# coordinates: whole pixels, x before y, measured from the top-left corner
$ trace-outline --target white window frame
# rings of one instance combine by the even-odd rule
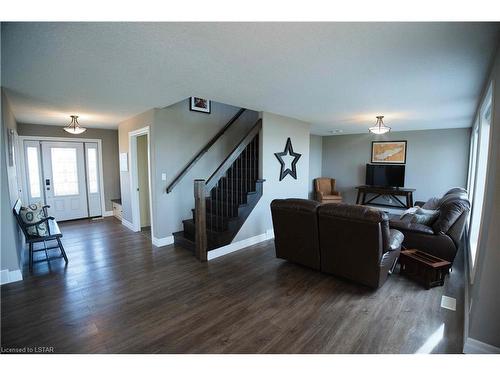
[[[469,189],[471,186],[473,191],[469,195],[471,202],[471,209],[468,224],[468,252],[470,279],[471,284],[473,284],[477,264],[481,247],[483,230],[483,225],[486,201],[483,196],[481,207],[477,207],[474,201],[474,196],[477,192],[479,187],[477,177],[479,165],[479,158],[481,151],[481,137],[484,130],[481,122],[483,113],[486,109],[486,105],[491,101],[492,112],[490,116],[489,126],[488,149],[486,157],[486,161],[490,160],[490,156],[492,151],[492,142],[494,114],[493,115],[494,103],[493,91],[495,82],[491,81],[485,94],[482,98],[476,116],[471,135],[471,152],[474,147],[473,142],[476,141],[476,155],[470,155],[470,163],[475,156],[475,165],[469,165],[469,173],[473,172],[473,175],[469,175],[468,179],[470,183]],[[472,221],[474,210],[480,208],[478,236],[474,257],[472,256],[470,239],[471,240]],[[486,167],[484,183],[484,194],[487,193],[486,189],[488,182],[490,163],[486,162]],[[474,135],[477,138],[474,140]]]

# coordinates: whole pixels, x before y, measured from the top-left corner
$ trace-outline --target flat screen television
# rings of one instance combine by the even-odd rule
[[[385,187],[404,187],[405,171],[405,165],[384,165],[366,164],[366,185]]]

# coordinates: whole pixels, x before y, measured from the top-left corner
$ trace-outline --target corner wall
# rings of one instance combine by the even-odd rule
[[[1,283],[16,281],[22,278],[20,268],[20,264],[22,260],[22,242],[17,224],[12,212],[12,208],[18,197],[18,193],[19,189],[17,185],[16,168],[15,163],[12,167],[8,165],[8,131],[11,129],[16,130],[17,124],[5,95],[2,90],[1,97],[1,107],[0,111],[1,123],[0,151],[1,188],[1,249],[0,266],[2,273],[2,278]]]
[[[309,167],[309,199],[314,199],[314,179],[322,176],[322,169],[323,147],[323,137],[316,135],[310,135],[310,144]]]
[[[87,131],[81,134],[74,135],[70,135],[61,127],[36,124],[28,124],[20,123],[18,126],[18,132],[20,136],[33,136],[58,137],[72,139],[76,138],[99,139],[102,141],[103,180],[105,204],[106,211],[112,211],[112,199],[120,198],[119,160],[118,157],[118,131],[111,129],[105,129],[87,128]]]
[[[233,242],[244,240],[259,235],[265,234],[267,230],[272,230],[272,222],[270,208],[271,200],[279,198],[302,198],[307,199],[310,185],[309,168],[310,140],[310,124],[294,119],[265,112],[262,115],[262,130],[260,135],[261,149],[260,161],[261,165],[262,177],[265,181],[263,187],[263,196],[249,216],[236,236]],[[280,164],[273,153],[283,152],[288,136],[291,140],[294,152],[302,154],[297,164],[297,179],[287,176],[279,182],[280,170]]]
[[[370,134],[336,135],[323,137],[323,157],[322,170],[325,177],[336,178],[337,190],[341,192],[346,203],[355,203],[357,193],[355,186],[365,184],[365,176],[366,164],[371,162],[371,142],[385,140],[407,140],[407,156],[405,172],[405,186],[409,188],[415,188],[414,199],[424,201],[435,196],[440,196],[453,187],[466,187],[467,179],[470,132],[470,128],[455,129],[393,132],[383,136],[377,136]]]
[[[171,193],[166,194],[166,188],[186,165],[229,120],[238,112],[239,108],[221,103],[211,101],[211,114],[189,111],[189,100],[185,99],[168,107],[150,110],[119,124],[119,153],[130,152],[128,132],[150,125],[151,177],[151,185],[153,224],[153,236],[164,243],[176,232],[182,230],[182,221],[192,217],[191,209],[194,208],[193,180],[197,178],[208,179],[242,137],[258,119],[258,112],[247,110],[236,122],[184,177]],[[122,198],[123,218],[127,221],[132,222],[130,187],[130,172],[120,172]],[[164,172],[168,178],[165,182],[160,178]]]

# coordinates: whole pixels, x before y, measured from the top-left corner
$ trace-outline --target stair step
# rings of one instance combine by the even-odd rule
[[[249,196],[257,193],[254,191],[249,191],[247,192],[243,191],[221,190],[214,190],[211,194],[212,200],[224,202],[234,202],[240,204],[247,203]]]
[[[194,241],[186,237],[184,231],[181,231],[173,233],[174,241],[174,245],[179,246],[191,251],[194,253],[195,249],[195,245]]]
[[[210,245],[215,245],[223,243],[227,240],[227,238],[232,236],[232,231],[226,230],[217,231],[215,230],[211,230],[207,227],[207,240]],[[195,225],[194,220],[190,219],[190,220],[183,220],[184,232],[184,236],[194,242],[195,234]]]
[[[206,207],[207,213],[215,214],[224,213],[224,216],[229,217],[234,217],[238,216],[239,210],[242,206],[243,207],[247,206],[247,203],[234,204],[218,201],[208,199],[206,203]]]
[[[229,223],[230,221],[235,220],[237,219],[237,215],[232,216],[228,215],[222,215],[220,212],[219,215],[215,215],[215,213],[212,213],[209,211],[208,210],[206,214],[207,222],[209,222],[209,220],[215,221],[216,216],[217,217],[221,218],[222,216],[222,219]],[[192,217],[194,221],[195,215],[195,209],[192,209]]]

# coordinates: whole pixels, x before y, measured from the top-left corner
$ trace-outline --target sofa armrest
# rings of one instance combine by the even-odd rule
[[[423,224],[413,223],[398,220],[396,221],[390,221],[390,227],[394,229],[396,229],[403,232],[404,233],[406,231],[419,233],[426,234],[434,234],[434,232],[432,228],[428,226]]]
[[[404,235],[399,230],[393,229],[389,229],[389,234],[388,249],[384,249],[387,251],[392,251],[400,249],[403,241],[404,239]]]

